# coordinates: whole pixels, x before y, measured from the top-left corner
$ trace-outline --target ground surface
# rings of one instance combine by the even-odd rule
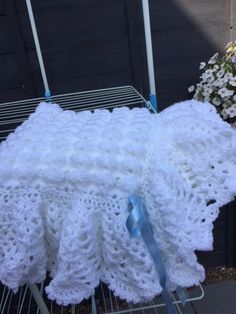
[[[228,280],[232,280],[236,281],[236,268],[217,267],[206,272],[206,280],[204,281],[204,285],[214,284],[219,282]]]

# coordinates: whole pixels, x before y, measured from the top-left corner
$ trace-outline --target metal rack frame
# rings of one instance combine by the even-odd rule
[[[3,139],[19,125],[27,119],[31,113],[33,113],[40,102],[47,101],[59,104],[62,109],[67,110],[73,110],[77,112],[84,110],[107,109],[111,110],[116,107],[128,106],[129,107],[138,107],[146,106],[152,109],[152,105],[132,86],[121,86],[119,87],[109,88],[96,90],[72,93],[53,96],[48,99],[44,97],[31,99],[20,101],[9,102],[0,104],[0,140]]]
[[[35,109],[39,102],[46,101],[53,103],[57,103],[64,109],[78,111],[84,110],[107,109],[111,110],[116,107],[127,106],[129,107],[144,106],[148,107],[152,112],[157,112],[157,107],[155,83],[151,33],[149,10],[149,4],[148,0],[142,0],[144,23],[148,69],[150,97],[147,101],[133,86],[125,86],[96,90],[74,93],[52,96],[50,91],[35,23],[33,12],[30,0],[26,0],[26,3],[28,11],[37,54],[45,91],[45,97],[19,101],[9,102],[0,104],[0,140],[5,139],[10,132],[14,131],[16,127],[26,120]],[[40,285],[33,285],[21,287],[19,291],[16,295],[5,287],[2,287],[2,293],[0,297],[0,314],[11,314],[13,309],[15,314],[21,314],[25,313],[29,314],[38,313],[48,314],[55,313],[80,313],[82,304],[68,307],[58,306],[53,302],[47,300],[44,291],[44,282]],[[141,311],[143,314],[147,310],[153,309],[157,314],[160,308],[166,306],[160,298],[155,298],[151,303],[134,305],[129,303],[125,303],[121,306],[119,301],[112,293],[109,288],[105,296],[105,286],[101,284],[99,298],[98,300],[96,295],[91,296],[91,302],[87,305],[93,314],[97,314],[97,307],[105,314],[117,313],[115,314],[131,313]],[[198,296],[192,297],[188,294],[188,290],[185,290],[187,297],[186,303],[202,299],[205,294],[201,285],[197,288],[201,291]],[[178,312],[181,313],[179,302],[174,292],[172,294],[173,301]]]
[[[103,292],[99,294],[99,297],[95,296],[92,296],[90,301],[84,302],[78,305],[72,305],[67,307],[58,305],[52,301],[46,300],[46,296],[44,292],[44,282],[40,285],[36,286],[36,288],[40,294],[43,302],[43,308],[38,306],[33,296],[32,291],[28,286],[21,287],[16,295],[11,291],[5,287],[2,287],[2,294],[0,298],[0,314],[38,314],[69,313],[73,314],[82,313],[89,311],[88,313],[97,314],[95,313],[111,314],[146,313],[150,313],[150,309],[156,314],[160,313],[160,309],[165,307],[165,305],[162,301],[161,297],[154,298],[151,302],[143,304],[133,304],[122,301],[115,297],[109,289],[108,293],[105,297],[105,289],[102,283],[99,288]],[[201,285],[196,287],[194,291],[196,296],[190,297],[191,290],[185,288],[186,295],[188,296],[187,303],[194,302],[203,298],[204,296],[204,291]],[[178,313],[182,313],[181,307],[182,309],[181,303],[177,298],[175,293],[172,293],[173,302]]]

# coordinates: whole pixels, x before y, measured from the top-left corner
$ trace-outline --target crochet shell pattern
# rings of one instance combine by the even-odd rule
[[[176,104],[156,115],[143,108],[106,110],[85,111],[78,113],[62,110],[58,105],[41,103],[33,114],[0,145],[0,281],[15,291],[22,285],[43,282],[48,271],[52,280],[46,288],[49,298],[63,305],[79,303],[93,294],[100,281],[106,283],[115,295],[130,302],[144,302],[150,300],[162,291],[154,264],[142,239],[131,237],[126,227],[128,214],[128,197],[135,193],[141,196],[145,204],[155,240],[161,251],[168,278],[168,288],[174,290],[176,286],[189,287],[204,280],[204,268],[197,262],[195,250],[213,250],[212,228],[220,207],[231,201],[236,194],[236,131],[221,119],[212,105],[191,100]]]

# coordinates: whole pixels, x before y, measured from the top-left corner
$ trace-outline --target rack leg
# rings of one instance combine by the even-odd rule
[[[92,314],[97,314],[97,309],[95,297],[94,293],[91,297],[92,301]]]
[[[33,285],[29,285],[29,288],[33,296],[36,303],[42,314],[50,314],[50,313],[45,303],[41,294],[40,293],[38,288],[36,284],[31,284]]]

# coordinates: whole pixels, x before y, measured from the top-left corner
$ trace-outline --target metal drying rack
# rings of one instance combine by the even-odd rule
[[[150,105],[140,93],[132,86],[122,86],[120,87],[111,88],[65,94],[50,96],[50,102],[59,104],[64,110],[72,110],[77,112],[79,111],[100,109],[104,108],[109,109],[126,106],[131,107],[140,107],[147,106],[151,109]],[[47,101],[47,98],[43,97],[41,98],[37,98],[26,100],[3,103],[0,104],[0,140],[5,139],[10,132],[14,131],[16,127],[26,120],[30,114],[34,112],[39,102]]]
[[[0,313],[3,314],[61,314],[87,314],[91,313],[94,314],[98,313],[107,314],[128,314],[132,313],[137,314],[152,314],[150,313],[161,314],[165,313],[165,304],[164,304],[161,297],[154,298],[151,302],[144,304],[137,304],[127,303],[116,298],[108,288],[104,284],[100,284],[95,295],[89,300],[82,302],[81,304],[68,306],[67,307],[58,305],[55,302],[48,300],[44,290],[44,283],[36,286],[40,294],[41,299],[43,303],[39,305],[35,300],[31,289],[26,285],[20,288],[18,293],[15,294],[4,286],[0,286]],[[188,310],[191,314],[193,311],[193,302],[202,299],[204,296],[204,291],[201,285],[193,289],[185,289],[187,297],[187,303],[185,306],[185,314]],[[182,313],[183,306],[182,306],[175,293],[172,293],[173,302],[175,305],[177,313]]]
[[[152,47],[149,8],[149,4],[148,0],[142,0],[147,57],[150,95],[149,101],[147,100],[132,86],[124,86],[95,90],[57,95],[52,96],[49,87],[36,27],[32,8],[30,0],[26,0],[26,2],[41,72],[45,90],[45,97],[4,103],[0,103],[0,140],[4,140],[10,133],[33,113],[39,102],[44,101],[59,104],[63,109],[77,111],[88,110],[92,111],[99,108],[111,109],[124,106],[131,107],[147,107],[151,112],[157,113],[157,108],[155,82]],[[39,285],[26,285],[20,288],[17,294],[15,294],[5,286],[0,285],[0,314],[54,314],[60,313],[85,314],[89,313],[96,314],[97,312],[105,314],[146,313],[163,313],[164,304],[161,297],[157,297],[149,303],[145,304],[133,304],[122,301],[115,297],[105,284],[101,283],[90,300],[85,301],[78,305],[74,305],[66,307],[60,306],[47,299],[44,289],[46,283],[44,282]],[[204,295],[204,291],[201,285],[191,289],[185,289],[186,299],[186,306],[197,300],[202,299]],[[182,305],[176,294],[172,292],[171,297],[178,313],[182,313],[181,309]]]

